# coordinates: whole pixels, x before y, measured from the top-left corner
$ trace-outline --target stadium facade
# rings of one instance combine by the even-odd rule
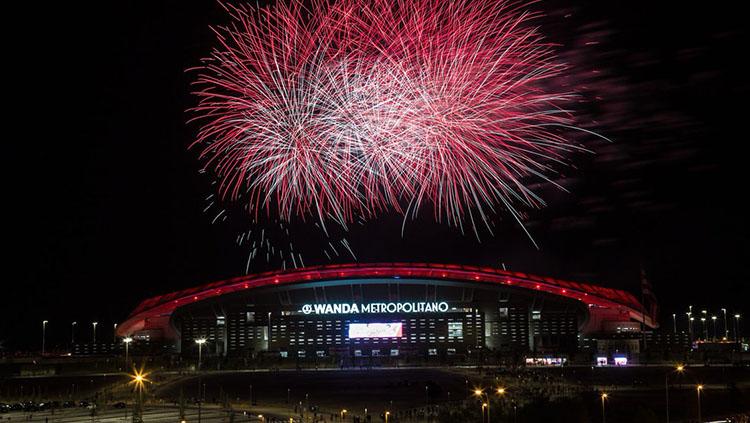
[[[481,351],[532,353],[571,353],[579,347],[581,338],[601,334],[639,331],[641,327],[654,328],[656,323],[634,296],[626,291],[502,270],[457,265],[384,263],[321,266],[281,272],[271,272],[225,280],[144,300],[117,329],[118,336],[162,343],[178,354],[197,355],[196,339],[206,339],[204,354],[231,357],[265,354],[286,358],[345,356],[352,357],[450,355],[466,355]]]

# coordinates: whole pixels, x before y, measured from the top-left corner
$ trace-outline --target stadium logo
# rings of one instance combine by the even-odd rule
[[[319,315],[332,314],[362,314],[405,313],[426,313],[447,312],[449,308],[448,302],[411,302],[397,303],[391,302],[389,303],[374,303],[360,304],[354,303],[350,304],[346,303],[332,304],[305,304],[299,311],[306,315],[313,314]]]

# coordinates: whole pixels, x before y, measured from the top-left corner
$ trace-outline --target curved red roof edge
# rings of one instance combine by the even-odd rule
[[[622,309],[630,314],[634,320],[645,320],[646,326],[655,327],[655,316],[645,315],[643,307],[633,294],[623,290],[603,287],[585,283],[567,281],[519,272],[513,272],[486,267],[446,264],[412,263],[373,263],[369,264],[344,264],[316,266],[284,271],[274,271],[232,278],[149,298],[141,302],[125,321],[117,327],[117,336],[128,336],[137,331],[153,328],[170,330],[163,325],[170,319],[173,312],[179,307],[225,294],[267,286],[310,282],[327,280],[381,278],[418,278],[441,279],[482,283],[493,283],[514,286],[558,295],[601,307]]]

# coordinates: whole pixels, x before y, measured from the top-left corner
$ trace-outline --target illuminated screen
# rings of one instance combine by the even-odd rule
[[[402,323],[351,323],[349,326],[348,338],[393,338],[402,337],[403,334]]]

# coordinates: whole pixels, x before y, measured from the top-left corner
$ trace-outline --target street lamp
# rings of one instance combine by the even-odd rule
[[[271,345],[271,313],[269,310],[268,315],[268,345]]]
[[[125,364],[127,368],[127,366],[129,362],[129,345],[133,340],[134,339],[128,336],[123,339],[123,341],[125,345]]]
[[[387,410],[384,414],[385,418],[385,423],[388,423],[389,419],[390,412],[388,411]]]
[[[740,329],[740,315],[735,313],[734,318],[734,341],[739,343],[740,339],[738,336],[741,336]]]
[[[113,344],[116,344],[116,332],[118,324],[116,323],[114,323],[113,328]]]
[[[697,385],[696,389],[697,395],[697,399],[698,423],[702,423],[701,408],[701,392],[704,388],[704,386],[702,385]]]
[[[670,372],[665,373],[665,387],[666,409],[666,423],[670,423],[669,406],[669,378]],[[685,369],[684,365],[679,364],[675,367],[674,371],[681,374]]]
[[[716,325],[717,316],[713,315],[711,317],[713,328],[713,335],[712,339],[715,340],[717,336]]]
[[[691,331],[690,340],[692,344],[692,342],[694,338],[693,332],[694,334],[694,317],[690,317],[689,319]]]
[[[342,421],[346,419],[346,415],[347,411],[346,409],[342,409],[340,413]]]
[[[725,339],[728,340],[729,338],[729,331],[727,323],[727,312],[726,308],[722,308],[724,325],[725,333]]]
[[[75,342],[75,328],[77,324],[76,320],[71,323],[71,347]]]
[[[143,407],[143,391],[145,388],[145,383],[150,381],[147,378],[148,374],[144,372],[143,367],[139,370],[135,370],[131,376],[131,381],[128,383],[133,385],[135,389],[136,397],[136,405],[134,410],[133,421],[135,423],[142,423],[143,421],[142,417]]]
[[[676,318],[676,313],[674,313],[672,314],[673,320],[673,332],[675,335],[677,331]]]
[[[480,398],[481,399],[485,399],[483,400],[487,401],[482,404],[482,416],[484,422],[484,410],[486,407],[487,413],[487,419],[488,423],[490,422],[490,400],[489,395],[485,393],[482,389],[478,389],[475,389],[474,394]]]
[[[601,397],[602,418],[602,423],[606,423],[605,403],[605,402],[608,398],[608,394],[605,392],[603,392],[600,397]]]
[[[96,327],[98,324],[98,322],[94,321],[93,323],[92,321],[93,331],[93,335],[92,342],[95,346],[96,342]]]
[[[46,327],[48,323],[48,320],[43,320],[42,323],[43,334],[42,335],[42,357],[45,353],[46,335]]]
[[[704,341],[706,341],[708,337],[707,326],[705,317],[701,317],[701,321],[703,326],[704,337]]]
[[[199,370],[199,372],[201,368],[202,352],[202,346],[206,343],[206,339],[204,338],[200,338],[195,340],[195,343],[198,344],[199,348],[198,366],[197,370]]]

